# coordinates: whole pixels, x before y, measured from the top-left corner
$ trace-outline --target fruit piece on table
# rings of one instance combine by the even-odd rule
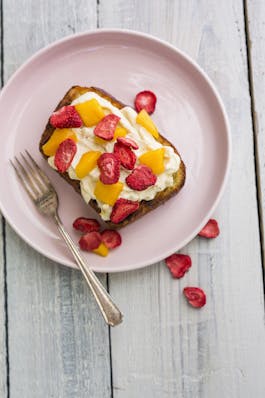
[[[207,223],[199,233],[198,235],[202,237],[208,238],[208,239],[212,238],[216,238],[220,233],[218,222],[214,219],[210,219]]]
[[[99,247],[93,250],[94,253],[99,255],[105,257],[108,255],[108,250],[107,246],[103,243],[99,243],[101,244],[98,246]]]
[[[88,173],[96,167],[98,158],[100,157],[101,153],[102,152],[96,151],[91,151],[84,153],[76,166],[75,170],[77,177],[81,179],[85,177]]]
[[[143,127],[154,136],[154,138],[158,139],[159,135],[157,128],[149,115],[144,108],[138,114],[136,118],[136,122]]]
[[[139,112],[143,109],[145,109],[148,114],[152,114],[154,112],[156,104],[157,99],[154,93],[150,91],[146,90],[144,91],[142,91],[137,94],[135,100],[135,107],[137,112]]]
[[[83,217],[78,217],[73,223],[73,228],[84,233],[92,232],[95,231],[99,231],[100,227],[100,226],[99,222],[95,219],[91,219]]]
[[[76,143],[71,139],[67,139],[61,143],[58,148],[55,154],[54,161],[54,163],[56,167],[60,173],[64,173],[69,168],[74,157],[76,153],[77,149]]]
[[[183,293],[187,299],[190,305],[191,305],[196,308],[198,308],[203,307],[206,303],[206,296],[204,292],[201,288],[195,287],[187,287],[183,289]]]
[[[100,201],[109,205],[113,206],[120,194],[123,188],[123,183],[119,182],[115,184],[108,185],[104,184],[100,181],[97,181],[94,192],[95,197]]]
[[[139,147],[138,145],[133,139],[121,137],[117,137],[117,142],[126,146],[133,149],[137,150]]]
[[[79,241],[79,245],[82,250],[91,251],[97,249],[100,245],[102,241],[101,236],[99,232],[94,231],[92,232],[87,233],[81,237]]]
[[[144,164],[152,169],[153,173],[158,175],[159,174],[163,173],[165,169],[164,162],[164,157],[165,149],[163,148],[158,148],[160,149],[153,150],[146,152],[142,155],[139,158],[140,163]]]
[[[76,110],[74,106],[68,105],[67,105],[54,112],[53,113],[50,118],[50,123],[53,127],[58,128],[77,128],[82,126],[82,120]]]
[[[102,240],[105,245],[109,249],[113,249],[121,245],[122,241],[121,235],[120,235],[118,231],[107,229],[101,233]]]
[[[75,105],[76,110],[80,116],[85,126],[90,127],[94,126],[100,122],[100,120],[104,118],[105,114],[103,109],[99,103],[96,99],[92,99]]]
[[[179,278],[183,277],[186,272],[188,271],[192,264],[192,262],[190,256],[182,254],[173,254],[167,258],[166,257],[165,262],[171,273],[174,278]]]
[[[125,128],[118,126],[117,126],[115,130],[113,139],[115,140],[119,137],[125,137],[127,134],[127,130]]]
[[[112,212],[110,218],[112,222],[116,224],[123,221],[126,218],[131,214],[138,210],[140,205],[138,201],[133,201],[121,198],[116,201],[116,202],[113,207]]]
[[[110,114],[106,116],[97,124],[97,125],[94,130],[94,134],[98,137],[100,138],[108,141],[113,139],[115,130],[120,119],[121,118],[117,116],[114,114]]]
[[[139,165],[132,171],[130,175],[126,177],[126,182],[129,187],[134,190],[141,191],[146,189],[150,186],[154,185],[156,183],[157,179],[156,175],[152,172],[151,168],[145,165]]]
[[[104,184],[114,184],[118,182],[120,175],[120,162],[118,158],[114,154],[110,153],[104,153],[98,158],[97,162],[100,172],[100,181]]]
[[[129,170],[131,170],[133,169],[136,162],[136,157],[135,153],[128,147],[118,142],[114,144],[114,153],[118,158],[120,161],[121,165],[125,168]]]
[[[66,129],[55,129],[48,141],[42,146],[43,153],[47,156],[51,156],[55,155],[56,151],[61,143],[62,142],[66,140],[67,138],[71,139],[76,142],[77,142],[77,138],[74,132],[70,129],[64,128]]]

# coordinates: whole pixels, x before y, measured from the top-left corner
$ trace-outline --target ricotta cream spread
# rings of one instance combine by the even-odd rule
[[[118,197],[135,201],[152,200],[158,192],[162,191],[166,188],[173,185],[173,176],[179,168],[181,162],[180,157],[176,154],[171,146],[164,146],[160,143],[143,127],[136,123],[137,114],[133,108],[127,106],[121,109],[113,106],[111,102],[93,92],[87,92],[73,101],[71,105],[75,105],[89,100],[95,98],[104,109],[106,114],[112,113],[120,117],[119,124],[127,130],[126,138],[130,138],[137,142],[139,149],[134,151],[138,159],[142,154],[148,151],[164,147],[165,151],[164,158],[164,164],[165,168],[164,172],[158,175],[156,184],[142,191],[137,191],[132,189],[126,184],[125,179],[132,171],[121,167],[120,176],[119,180],[124,184],[123,190]],[[100,201],[95,197],[94,192],[95,186],[100,174],[98,167],[95,167],[86,177],[79,179],[76,175],[75,168],[83,154],[89,151],[112,152],[115,142],[111,141],[107,141],[102,145],[95,142],[94,127],[90,127],[72,128],[77,137],[77,151],[67,172],[71,179],[80,180],[81,193],[84,199],[87,203],[92,199],[96,200],[101,211],[100,214],[102,219],[106,221],[110,219],[112,208],[113,207]],[[48,158],[49,165],[56,169],[54,162],[54,155]],[[137,159],[136,166],[140,164]]]

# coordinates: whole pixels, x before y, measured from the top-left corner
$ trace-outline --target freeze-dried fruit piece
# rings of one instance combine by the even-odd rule
[[[56,167],[60,173],[64,173],[70,166],[73,159],[76,153],[77,149],[76,143],[71,139],[67,139],[61,143],[58,148],[55,154],[54,161],[54,163]]]
[[[214,219],[210,219],[207,223],[199,233],[198,235],[202,237],[209,238],[216,238],[220,233],[219,227],[217,221]]]
[[[183,293],[187,299],[190,305],[191,305],[196,308],[200,308],[204,306],[206,303],[206,296],[204,292],[201,288],[195,287],[187,287],[183,289]]]
[[[145,90],[140,92],[136,95],[135,102],[135,108],[137,112],[139,112],[143,109],[145,109],[148,114],[152,114],[154,112],[157,100],[156,96],[153,92],[148,90]]]
[[[190,256],[182,254],[173,254],[167,258],[166,257],[165,262],[171,273],[174,278],[179,278],[183,277],[186,272],[188,271],[192,264],[192,262]]]

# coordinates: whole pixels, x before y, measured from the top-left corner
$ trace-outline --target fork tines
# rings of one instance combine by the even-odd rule
[[[26,149],[25,154],[20,153],[22,160],[21,162],[16,156],[14,163],[11,159],[10,161],[17,175],[23,186],[31,198],[32,200],[36,200],[48,190],[46,189],[51,189],[51,184],[48,178],[40,168],[36,162]]]

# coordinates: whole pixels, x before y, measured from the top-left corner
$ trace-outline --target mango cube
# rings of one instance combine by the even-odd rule
[[[144,108],[138,114],[136,118],[136,122],[143,127],[154,136],[155,139],[158,139],[159,135],[157,128],[149,115]]]
[[[77,138],[74,132],[70,129],[65,128],[63,129],[55,129],[53,133],[49,139],[42,147],[43,153],[47,156],[54,156],[60,144],[64,141],[69,138],[76,142],[77,142]]]
[[[154,174],[159,174],[163,173],[165,169],[164,162],[164,158],[165,148],[158,148],[160,149],[153,150],[146,152],[142,155],[139,158],[140,163],[150,167],[152,170]]]
[[[98,158],[100,157],[101,153],[102,152],[96,151],[90,151],[83,154],[76,167],[75,170],[77,177],[80,179],[84,178],[90,171],[96,167]]]
[[[96,99],[92,99],[85,102],[80,103],[75,105],[75,108],[80,116],[83,122],[87,127],[91,127],[99,123],[99,122],[105,115],[104,110]]]
[[[117,126],[115,130],[113,140],[115,140],[119,137],[125,137],[127,134],[127,130],[125,128]]]
[[[108,249],[105,245],[104,243],[101,243],[98,248],[93,250],[94,253],[99,255],[105,257],[108,255]]]
[[[96,184],[94,192],[94,194],[98,200],[109,205],[113,206],[116,201],[118,198],[123,188],[123,183],[119,182],[112,184],[108,185],[104,184],[99,180]]]

